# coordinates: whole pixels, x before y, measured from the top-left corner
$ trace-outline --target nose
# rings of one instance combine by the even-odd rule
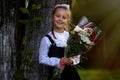
[[[59,20],[62,20],[62,17],[60,17]]]

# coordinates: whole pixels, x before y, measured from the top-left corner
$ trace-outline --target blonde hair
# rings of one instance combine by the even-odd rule
[[[65,30],[68,31],[69,31],[69,25],[71,21],[71,13],[70,9],[66,8],[68,7],[62,6],[58,6],[56,7],[55,7],[52,13],[52,17],[53,16],[58,8],[62,8],[62,9],[66,10],[67,16],[67,25],[65,26],[64,27]],[[53,31],[53,25],[52,28],[52,33],[54,38],[56,39],[56,38]]]

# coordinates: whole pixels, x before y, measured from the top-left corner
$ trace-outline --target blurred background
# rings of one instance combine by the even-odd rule
[[[89,77],[86,78],[86,77],[84,77],[85,79],[82,80],[95,80],[98,79],[98,80],[104,80],[104,79],[108,79],[108,80],[119,80],[120,78],[118,76],[120,74],[120,70],[119,69],[120,68],[120,0],[73,0],[73,3],[72,3],[72,21],[73,23],[77,24],[82,17],[82,16],[86,16],[89,19],[89,21],[95,22],[98,27],[99,28],[103,31],[103,34],[102,36],[94,47],[95,47],[90,50],[87,54],[86,56],[87,56],[88,59],[87,60],[83,60],[83,62],[81,62],[81,65],[83,68],[86,68],[86,69],[94,69],[95,70],[96,69],[96,72],[91,70],[90,70],[90,74],[89,71],[83,71],[83,73],[81,73],[82,71],[80,71],[81,74],[83,78],[83,76],[88,76],[88,74],[90,75],[92,73],[94,75],[94,78],[89,78]],[[102,78],[100,78],[101,76],[100,75],[104,75],[104,77],[102,76]],[[96,77],[99,77],[99,78],[95,78],[95,75]],[[99,76],[96,76],[96,75],[99,75]],[[105,73],[105,75],[103,73]],[[105,76],[107,74],[107,76]],[[107,77],[107,78],[104,78]]]
[[[101,37],[99,39],[96,44],[89,52],[84,55],[83,54],[81,58],[80,66],[76,66],[80,75],[81,79],[84,80],[120,80],[120,48],[120,0],[11,0],[1,0],[0,3],[0,80],[46,80],[48,74],[47,70],[45,66],[38,63],[38,54],[39,44],[43,36],[48,32],[49,32],[51,23],[51,13],[54,8],[54,5],[58,3],[66,3],[71,5],[72,4],[71,8],[72,12],[72,24],[73,22],[76,26],[82,17],[82,16],[86,16],[89,20],[90,21],[95,22],[96,25],[101,29],[103,33]],[[23,22],[22,24],[20,21],[21,19]]]

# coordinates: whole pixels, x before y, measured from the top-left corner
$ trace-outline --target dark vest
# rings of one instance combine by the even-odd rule
[[[64,56],[64,49],[66,48],[62,47],[57,47],[55,43],[49,35],[46,35],[49,39],[52,45],[50,46],[48,56],[51,57],[56,57],[60,58]]]
[[[78,73],[77,72],[74,66],[66,65],[64,70],[63,71],[62,75],[61,73],[61,78],[57,80],[68,80],[72,79],[77,80],[81,80]],[[64,57],[64,49],[66,48],[62,47],[57,47],[55,43],[49,35],[46,35],[50,41],[52,45],[50,46],[48,54],[49,57],[58,57],[59,58]],[[54,71],[55,67],[49,66],[49,75],[48,80],[50,80],[54,73]]]
[[[51,43],[51,45],[49,49],[48,56],[51,57],[58,57],[59,58],[64,57],[64,49],[66,48],[62,47],[57,47],[55,43],[49,35],[46,35],[50,41]],[[48,80],[50,80],[51,77],[53,76],[55,67],[49,66],[49,79]]]

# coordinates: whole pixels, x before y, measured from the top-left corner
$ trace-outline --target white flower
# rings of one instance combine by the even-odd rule
[[[87,31],[83,29],[78,26],[76,26],[73,31],[74,31],[83,35],[88,36],[89,36],[89,32],[88,34]]]
[[[83,29],[78,26],[76,26],[73,31],[77,32],[79,36],[80,36],[82,41],[85,42],[87,43],[85,44],[94,45],[94,43],[90,41],[89,37],[91,34],[92,33],[88,33],[88,29],[86,28]]]
[[[92,45],[94,45],[94,43],[90,41],[89,37],[81,34],[82,33],[78,33],[78,34],[81,38],[81,40],[87,44]]]
[[[77,32],[82,31],[84,31],[77,25],[74,29],[73,31]]]

